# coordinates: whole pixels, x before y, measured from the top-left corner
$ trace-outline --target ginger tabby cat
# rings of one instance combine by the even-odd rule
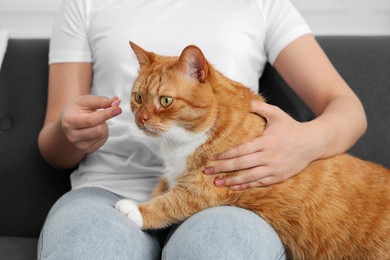
[[[159,229],[182,221],[205,208],[224,205],[240,207],[251,210],[265,219],[277,230],[287,250],[289,257],[296,259],[344,259],[348,258],[371,259],[390,259],[390,169],[344,154],[323,160],[314,161],[298,175],[284,182],[267,187],[255,188],[242,191],[232,191],[229,187],[217,188],[213,183],[215,177],[203,174],[203,169],[211,164],[213,155],[227,150],[261,135],[266,123],[263,118],[250,112],[251,100],[265,101],[262,97],[240,84],[225,77],[208,63],[200,49],[195,46],[189,46],[184,49],[180,57],[164,57],[145,50],[130,42],[140,64],[140,71],[132,89],[131,108],[134,114],[137,126],[150,136],[161,137],[161,155],[165,165],[164,174],[148,202],[139,204],[129,200],[120,200],[115,207],[143,229]]]

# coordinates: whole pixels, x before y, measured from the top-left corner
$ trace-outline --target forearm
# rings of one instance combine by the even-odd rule
[[[312,142],[318,145],[318,152],[313,159],[327,158],[344,152],[351,148],[361,136],[365,133],[367,126],[366,118],[363,106],[358,99],[353,96],[341,96],[336,98],[335,98],[329,103],[321,114],[315,119],[307,123],[310,127],[310,131],[311,141]]]
[[[62,115],[66,107],[78,97],[89,94],[90,90],[92,70],[92,65],[89,63],[57,63],[50,65],[49,74],[48,101],[46,115],[44,125],[41,131],[38,139],[38,143],[41,154],[46,159],[48,163],[57,168],[64,169],[75,167],[84,157],[85,153],[69,142],[65,134],[62,124]]]
[[[45,125],[42,129],[39,135],[38,142],[39,148],[42,155],[48,163],[54,167],[61,169],[69,169],[74,167],[78,165],[80,161],[84,158],[86,153],[79,149],[69,142],[62,128],[60,120],[59,119]]]
[[[366,129],[367,125],[364,109],[359,99],[343,79],[334,67],[312,35],[307,35],[298,39],[286,47],[280,54],[275,62],[274,66],[286,81],[311,109],[318,116],[313,121],[306,123],[308,131],[305,130],[304,139],[315,147],[309,150],[314,153],[311,157],[313,159],[326,158],[346,151],[362,136]]]

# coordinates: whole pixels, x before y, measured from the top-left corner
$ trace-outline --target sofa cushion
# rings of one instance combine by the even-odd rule
[[[10,260],[37,260],[37,248],[38,238],[9,237],[4,237],[0,236],[0,258]]]

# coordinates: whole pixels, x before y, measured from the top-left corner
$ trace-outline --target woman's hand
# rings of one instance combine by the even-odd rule
[[[310,162],[317,159],[330,157],[346,151],[362,136],[366,129],[367,123],[363,107],[360,101],[335,69],[315,39],[313,35],[305,35],[293,41],[281,51],[274,63],[274,67],[286,82],[302,99],[316,115],[315,119],[309,122],[301,123],[297,122],[277,107],[258,102],[253,104],[252,111],[259,114],[267,119],[267,126],[262,136],[231,150],[216,156],[217,165],[213,167],[208,167],[203,171],[207,174],[212,174],[242,170],[244,172],[238,176],[214,180],[216,186],[232,186],[235,191],[252,187],[269,185],[283,181],[297,174]]]
[[[122,112],[121,108],[119,106],[121,100],[116,97],[109,98],[97,96],[88,95],[84,96],[81,96],[77,98],[68,105],[65,108],[61,115],[61,124],[64,132],[69,142],[76,147],[86,153],[90,153],[95,151],[105,143],[109,135],[106,121],[118,115]]]
[[[313,134],[311,131],[310,123],[301,123],[296,121],[279,108],[259,101],[252,103],[252,112],[256,113],[264,117],[267,122],[266,128],[261,136],[251,141],[223,153],[217,155],[214,159],[217,163],[214,167],[208,167],[204,170],[205,174],[215,174],[242,170],[242,174],[233,177],[219,178],[215,180],[214,184],[219,187],[230,186],[235,190],[243,190],[252,187],[268,186],[285,180],[295,175],[307,166],[319,153],[319,148],[311,141]]]

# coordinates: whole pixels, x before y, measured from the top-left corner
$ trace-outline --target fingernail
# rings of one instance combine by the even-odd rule
[[[214,172],[214,171],[213,167],[207,167],[204,169],[204,173],[207,174],[213,174]]]
[[[214,182],[216,186],[221,187],[222,185],[223,187],[225,183],[224,179],[215,179],[215,182]]]
[[[241,189],[241,185],[233,185],[232,188],[234,191],[240,190]]]
[[[113,103],[112,101],[111,107],[115,107],[119,106],[119,105],[121,101],[122,100],[119,99],[115,100]]]
[[[119,109],[115,109],[112,111],[112,115],[115,116],[119,115],[119,113],[120,115],[122,111],[119,107]]]

